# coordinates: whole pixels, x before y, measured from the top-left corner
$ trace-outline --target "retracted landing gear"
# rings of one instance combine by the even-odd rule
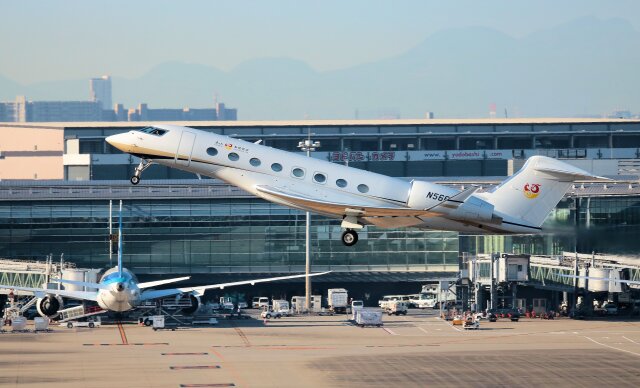
[[[356,231],[351,229],[348,229],[343,232],[342,237],[342,241],[345,246],[351,246],[355,245],[358,241],[358,235]]]
[[[145,159],[141,159],[139,165],[135,168],[134,173],[130,180],[133,185],[137,185],[140,181],[141,180],[140,176],[143,171],[153,164],[152,162]]]

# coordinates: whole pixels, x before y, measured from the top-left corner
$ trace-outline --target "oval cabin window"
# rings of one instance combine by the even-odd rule
[[[367,193],[369,191],[369,187],[368,186],[364,184],[361,184],[357,186],[358,191],[362,193]]]

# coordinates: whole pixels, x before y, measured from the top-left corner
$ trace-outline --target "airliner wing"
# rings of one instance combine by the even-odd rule
[[[185,277],[174,278],[155,281],[140,283],[137,286],[141,289],[149,288],[165,284],[177,282],[189,279],[190,275]]]
[[[46,296],[47,294],[58,295],[64,297],[75,299],[84,300],[97,301],[97,293],[95,292],[78,291],[62,290],[48,289],[38,288],[20,287],[14,286],[0,285],[0,289],[6,289],[20,291],[30,293],[39,298]]]
[[[339,203],[320,200],[289,191],[269,186],[260,185],[256,187],[258,191],[267,195],[272,196],[285,201],[297,207],[308,209],[327,214],[346,215],[357,213],[358,216],[367,217],[381,217],[390,216],[407,217],[428,216],[441,215],[439,213],[405,207],[383,206],[373,206],[369,204],[345,203]]]
[[[151,290],[143,291],[141,295],[141,300],[147,300],[170,296],[179,294],[192,292],[198,295],[204,294],[204,291],[208,289],[223,289],[227,287],[249,284],[254,285],[258,283],[290,279],[306,277],[305,273],[300,275],[295,275],[267,278],[257,279],[242,281],[216,284],[193,287],[178,288],[162,290]],[[308,276],[317,276],[326,274],[332,271],[311,274]]]

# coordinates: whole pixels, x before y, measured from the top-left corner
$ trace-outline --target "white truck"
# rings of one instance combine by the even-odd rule
[[[426,293],[422,293],[417,295],[410,299],[410,302],[417,308],[423,309],[428,308],[432,308],[436,305],[437,299],[434,294]]]
[[[332,289],[328,289],[328,305],[331,312],[336,313],[346,313],[349,305],[348,296],[348,291],[343,288],[336,288]]]
[[[291,300],[291,309],[296,313],[302,313],[306,311],[305,304],[306,300],[306,296],[293,296]],[[310,308],[311,312],[317,313],[321,312],[321,302],[322,298],[321,295],[312,295],[311,298]]]
[[[267,297],[254,297],[252,301],[252,308],[261,308],[268,307],[269,305],[269,298]]]
[[[290,306],[288,301],[284,300],[273,300],[272,303],[272,311],[278,313],[283,316],[290,316],[291,314]]]
[[[420,308],[431,308],[438,309],[442,303],[443,304],[456,303],[456,289],[455,285],[449,287],[449,282],[443,282],[434,283],[423,285],[418,302],[413,304]],[[420,300],[425,301],[421,304],[426,307],[420,307]]]
[[[410,301],[410,297],[407,295],[387,295],[382,297],[384,298],[378,302],[380,308],[385,309],[390,302],[395,301],[403,301],[407,303],[411,302]]]
[[[398,300],[394,301],[392,301],[386,304],[384,309],[383,309],[389,316],[392,315],[406,315],[408,310],[408,304],[405,302]]]

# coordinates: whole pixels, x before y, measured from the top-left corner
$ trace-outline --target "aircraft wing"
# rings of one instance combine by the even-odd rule
[[[397,206],[373,206],[369,204],[347,203],[340,203],[320,200],[270,186],[260,185],[256,187],[258,191],[267,195],[272,196],[285,201],[295,206],[307,209],[312,209],[320,213],[340,215],[350,215],[354,214],[364,217],[378,217],[393,216],[406,217],[429,216],[440,215],[440,213],[430,211]]]
[[[162,290],[151,290],[143,291],[141,295],[141,300],[147,300],[170,296],[179,294],[192,292],[198,295],[204,294],[204,291],[208,289],[223,289],[227,287],[249,284],[254,285],[257,283],[274,281],[283,280],[306,277],[305,273],[300,275],[293,275],[277,277],[257,279],[242,281],[216,284],[210,285],[191,287],[178,288]],[[326,274],[332,271],[311,274],[308,276],[317,276]]]
[[[35,288],[22,287],[12,286],[0,285],[0,288],[5,289],[20,291],[31,293],[38,298],[42,298],[48,294],[57,295],[64,297],[81,300],[97,301],[97,293],[95,292],[80,291],[60,290],[51,289]]]
[[[165,284],[177,282],[185,280],[190,279],[190,275],[185,277],[181,277],[177,278],[167,279],[155,281],[140,283],[137,286],[141,289],[149,288]]]

